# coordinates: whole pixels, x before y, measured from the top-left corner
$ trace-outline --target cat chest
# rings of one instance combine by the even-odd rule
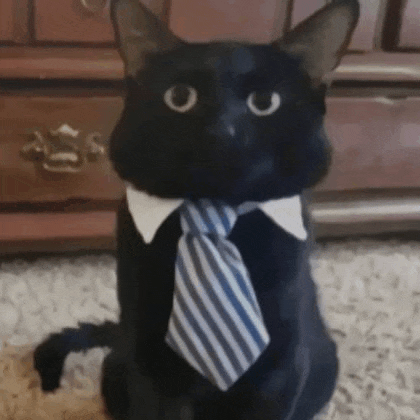
[[[286,298],[286,294],[298,277],[298,262],[302,253],[302,243],[291,235],[279,228],[261,212],[257,210],[240,217],[228,238],[231,243],[238,249],[248,274],[262,311],[274,326],[278,327],[279,323],[281,301]],[[142,262],[141,279],[141,287],[148,289],[153,289],[153,296],[157,307],[168,315],[172,306],[179,251],[178,246],[182,237],[179,216],[175,211],[159,228],[154,239],[149,245],[142,245],[141,258]],[[190,257],[185,257],[188,264],[201,264]],[[198,276],[194,281],[199,283],[203,280],[203,285],[198,284],[197,287],[204,287],[206,282]],[[213,265],[213,271],[217,274],[218,267]],[[184,267],[191,271],[193,267]]]

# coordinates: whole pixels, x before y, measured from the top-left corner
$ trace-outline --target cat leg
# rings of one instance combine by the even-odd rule
[[[217,397],[209,399],[204,403],[198,404],[194,413],[194,420],[278,420],[283,418],[284,410],[277,400],[268,398],[256,390],[250,391],[247,386],[247,390],[239,389],[233,394],[221,394]]]
[[[127,420],[135,417],[129,417],[135,410],[138,411],[138,417],[147,420],[153,420],[158,418],[158,399],[152,383],[150,379],[141,375],[134,361],[128,359],[126,355],[116,351],[112,351],[105,359],[103,365],[103,375],[101,391],[109,414],[116,420]]]
[[[153,377],[148,376],[142,373],[135,361],[129,359],[126,355],[116,352],[112,352],[105,358],[103,368],[102,394],[104,398],[107,409],[112,418],[118,420],[193,420],[193,405],[191,399],[183,395],[177,396],[167,396],[162,393]]]

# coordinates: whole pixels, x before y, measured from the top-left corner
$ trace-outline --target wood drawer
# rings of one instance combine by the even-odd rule
[[[399,39],[398,46],[404,48],[413,48],[419,50],[420,48],[420,6],[418,0],[407,0],[404,7],[402,17],[401,26],[401,30],[399,35]]]
[[[266,43],[270,42],[273,38],[280,35],[285,22],[288,8],[288,1],[280,2],[276,0],[238,0],[234,1],[218,0],[205,1],[189,0],[173,0],[171,5],[170,26],[175,33],[188,41],[203,42],[211,40],[230,39]]]
[[[114,36],[106,0],[35,0],[35,36],[38,41],[80,43],[110,43],[114,42]]]
[[[121,184],[107,159],[89,164],[80,173],[64,174],[52,174],[39,172],[33,163],[22,159],[20,152],[32,137],[35,130],[45,133],[66,123],[84,136],[97,130],[106,139],[115,125],[122,108],[122,97],[90,97],[84,92],[85,97],[56,97],[9,95],[0,98],[0,201],[5,202],[30,202],[61,201],[69,198],[114,199],[121,194]],[[402,100],[392,100],[385,98],[347,98],[329,97],[327,103],[326,128],[334,148],[333,165],[326,180],[317,187],[317,191],[338,191],[375,189],[420,188],[420,102],[420,98],[415,97]]]
[[[9,41],[13,40],[13,0],[2,0],[0,3],[0,41]]]
[[[66,43],[89,44],[87,43],[107,44],[114,43],[114,34],[109,13],[109,0],[35,0],[35,36],[38,41]],[[145,5],[157,15],[161,15],[167,11],[164,8],[164,0],[141,0]]]
[[[369,98],[340,98],[327,98],[327,105],[326,128],[334,149],[333,165],[327,179],[317,188],[321,191],[410,188],[420,188],[420,98],[414,97],[398,100],[393,100],[385,97]]]
[[[264,0],[238,0],[234,1],[216,0],[199,1],[193,0],[173,0],[171,8],[171,25],[174,31],[186,40],[201,41],[220,39],[250,40],[254,42],[268,43],[280,35],[285,28],[290,13],[290,24],[292,28],[313,13],[327,4],[328,0],[296,0],[290,1]],[[350,50],[361,50],[366,51],[374,49],[381,34],[383,21],[385,13],[386,2],[379,0],[361,0],[361,16],[350,45]]]
[[[113,171],[107,156],[99,158],[97,162],[84,164],[79,173],[56,173],[37,168],[33,162],[24,159],[21,155],[22,148],[35,138],[32,133],[37,130],[46,137],[50,129],[56,130],[63,124],[67,124],[74,130],[79,130],[79,138],[83,139],[92,132],[99,132],[103,139],[107,139],[117,121],[122,109],[122,99],[117,97],[90,97],[88,93],[82,93],[78,96],[58,97],[11,95],[0,97],[0,202],[8,204],[18,202],[43,203],[63,201],[73,198],[79,198],[92,200],[114,200],[120,196],[122,191],[122,184]]]
[[[33,164],[22,159],[19,153],[35,128],[44,133],[65,123],[80,131],[82,135],[97,130],[107,137],[113,128],[122,109],[122,99],[117,96],[94,96],[90,90],[66,96],[52,97],[33,94],[22,95],[12,94],[0,98],[0,211],[0,254],[33,251],[51,252],[87,249],[114,249],[115,203],[123,193],[123,187],[107,160],[89,165],[83,172],[58,176],[39,173]],[[333,166],[325,182],[317,188],[315,194],[320,200],[312,208],[317,236],[341,236],[390,232],[420,231],[420,213],[418,208],[420,185],[420,121],[420,97],[397,101],[382,98],[330,97],[326,100],[328,109],[326,124],[334,149]],[[77,206],[68,205],[68,199],[81,198],[93,203],[84,210]],[[26,212],[18,205],[28,201],[31,213]],[[101,201],[112,201],[112,206],[99,207]],[[413,191],[410,199],[405,192],[410,186]]]

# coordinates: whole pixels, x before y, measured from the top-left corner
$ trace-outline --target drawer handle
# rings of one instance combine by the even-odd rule
[[[108,0],[80,0],[80,2],[84,9],[92,13],[97,13],[101,11],[104,11],[108,4]]]
[[[98,159],[106,154],[106,147],[100,143],[101,134],[96,132],[88,134],[84,139],[80,139],[79,132],[66,124],[62,124],[57,130],[49,130],[45,137],[39,130],[35,130],[32,134],[29,142],[22,147],[20,154],[27,160],[35,163],[35,165],[49,172],[60,173],[74,173],[81,172],[89,162],[96,162]]]

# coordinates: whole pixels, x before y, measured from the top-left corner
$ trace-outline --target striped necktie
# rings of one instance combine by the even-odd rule
[[[234,244],[226,239],[235,224],[237,217],[235,210],[221,202],[203,199],[193,203],[186,200],[180,209],[181,225],[183,233],[179,241],[175,270],[175,282],[173,302],[166,338],[167,344],[193,367],[210,381],[224,391],[234,384],[258,358],[270,341],[249,275],[238,250]]]

